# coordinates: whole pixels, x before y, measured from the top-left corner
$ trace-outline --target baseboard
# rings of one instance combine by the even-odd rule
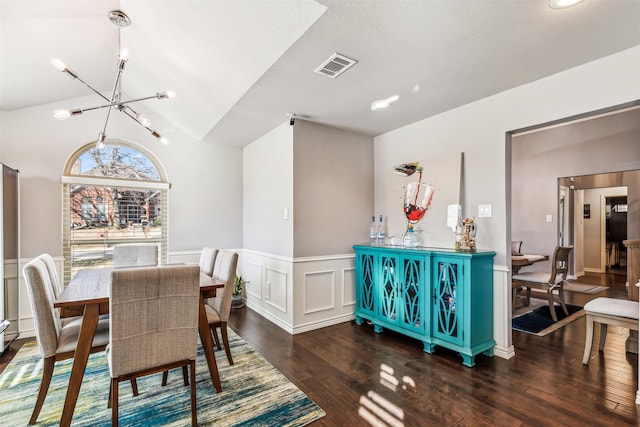
[[[270,321],[278,326],[290,334],[293,334],[293,330],[292,326],[284,322],[279,318],[264,310],[259,306],[255,304],[248,300],[246,302],[246,307],[252,310],[266,318]]]
[[[297,334],[306,332],[331,326],[342,323],[349,322],[354,319],[355,319],[355,315],[351,314],[347,314],[328,319],[324,319],[321,321],[316,322],[312,322],[302,325],[294,327],[293,334]]]
[[[498,346],[494,347],[494,356],[499,357],[505,359],[509,359],[514,357],[515,355],[515,350],[514,346],[511,346],[507,348],[497,347]]]

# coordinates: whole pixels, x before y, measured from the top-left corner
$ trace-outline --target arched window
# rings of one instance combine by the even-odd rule
[[[84,146],[71,155],[65,167],[63,179],[63,254],[65,259],[64,278],[66,284],[79,268],[113,266],[113,244],[141,242],[159,244],[160,262],[166,262],[168,218],[167,202],[169,185],[164,170],[158,160],[149,152],[141,147],[121,141],[109,141],[103,149],[98,150],[93,143]]]

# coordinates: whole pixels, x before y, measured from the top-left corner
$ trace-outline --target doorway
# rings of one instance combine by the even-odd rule
[[[605,221],[604,225],[606,240],[606,260],[605,267],[607,273],[626,275],[626,256],[627,252],[626,247],[623,243],[627,238],[627,214],[628,208],[626,196],[615,196],[613,197],[605,197]]]
[[[626,248],[622,242],[628,239],[629,230],[634,226],[634,221],[629,222],[627,214],[629,200],[636,200],[640,181],[640,170],[636,170],[558,178],[558,212],[565,211],[564,216],[566,220],[560,220],[558,226],[558,244],[572,244],[574,248],[569,276],[577,278],[587,273],[616,273],[626,276]],[[567,187],[569,195],[565,195]],[[569,222],[568,228],[565,222]]]

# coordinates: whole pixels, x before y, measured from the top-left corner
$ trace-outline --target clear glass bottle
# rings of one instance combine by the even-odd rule
[[[418,245],[418,240],[417,236],[414,232],[413,227],[412,225],[409,225],[403,239],[404,246],[407,247],[417,247]]]
[[[385,226],[384,222],[383,215],[379,215],[379,220],[377,232],[378,243],[380,244],[384,244],[385,242]]]
[[[377,243],[378,235],[377,226],[375,218],[375,216],[371,216],[370,235],[370,244],[374,245]]]

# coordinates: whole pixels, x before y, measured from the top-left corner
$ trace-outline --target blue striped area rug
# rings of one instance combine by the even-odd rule
[[[200,347],[198,353],[196,373],[198,422],[200,426],[304,426],[324,416],[325,412],[235,333],[229,329],[230,346],[235,365],[229,366],[224,350],[215,352],[223,389],[218,395],[212,385],[205,359]],[[121,383],[119,400],[120,426],[185,426],[191,424],[189,387],[184,386],[181,369],[170,371],[168,386],[161,387],[161,373],[138,379],[139,396],[133,398],[129,382]],[[0,427],[26,426],[34,406],[42,372],[42,361],[35,341],[24,345],[0,377]],[[71,426],[111,426],[111,411],[107,407],[109,384],[110,379],[106,355],[102,352],[90,356]],[[59,423],[72,363],[71,359],[56,364],[52,381],[36,426],[57,426]]]

